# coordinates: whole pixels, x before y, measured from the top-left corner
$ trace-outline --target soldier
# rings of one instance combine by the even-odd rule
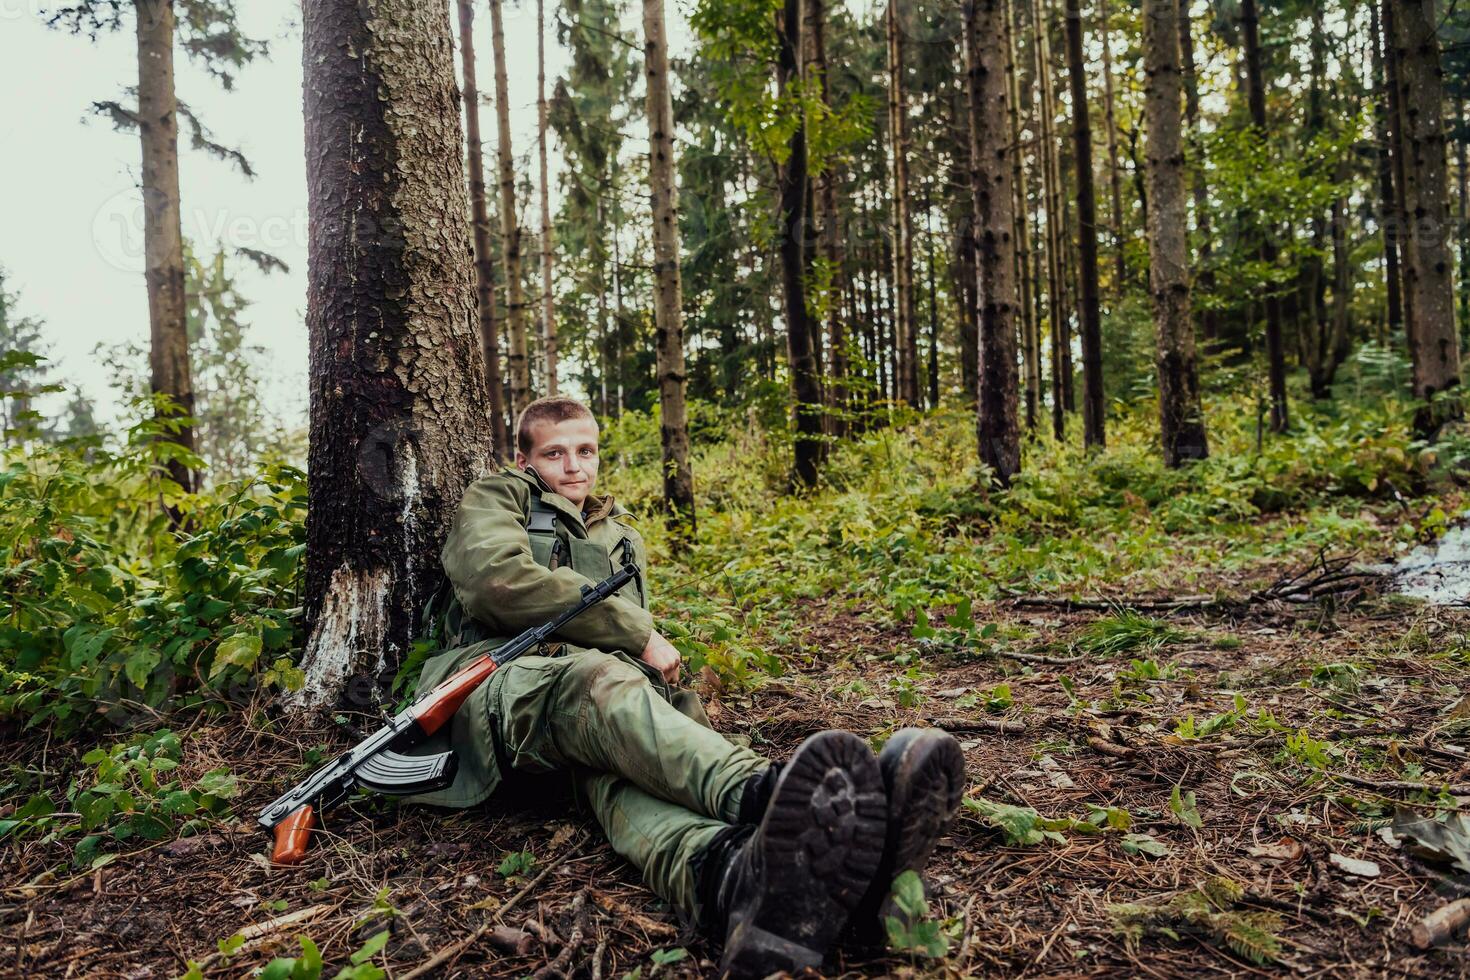
[[[506,773],[567,771],[616,851],[640,869],[647,886],[723,944],[721,973],[753,977],[817,966],[846,924],[854,938],[875,939],[893,877],[907,869],[921,870],[960,798],[964,759],[954,738],[940,731],[912,729],[895,734],[876,761],[865,742],[849,732],[824,731],[806,740],[784,764],[774,764],[714,732],[695,693],[677,686],[681,655],[655,628],[641,580],[569,623],[554,647],[513,661],[478,688],[450,721],[448,740],[461,762],[450,787],[414,800],[456,807],[473,806],[491,795]],[[449,650],[427,661],[418,685],[425,690],[480,653],[578,601],[580,586],[610,576],[614,561],[645,566],[644,544],[627,514],[611,497],[593,494],[599,467],[597,423],[588,408],[569,398],[544,398],[525,407],[517,422],[515,467],[476,481],[465,492],[441,556],[455,596],[445,621]]]

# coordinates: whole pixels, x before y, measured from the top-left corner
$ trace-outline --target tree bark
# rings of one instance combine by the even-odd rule
[[[1190,16],[1191,0],[1179,0],[1179,40],[1185,99],[1186,121],[1195,158],[1190,171],[1196,229],[1199,239],[1197,270],[1195,278],[1198,288],[1209,294],[1214,290],[1214,272],[1212,267],[1213,243],[1203,145],[1200,124],[1198,81],[1194,60],[1193,34]],[[1201,315],[1201,326],[1205,339],[1214,339],[1218,333],[1217,316],[1213,309],[1206,308]]]
[[[1400,255],[1401,251],[1399,209],[1389,116],[1390,87],[1386,73],[1385,58],[1386,39],[1381,27],[1378,0],[1369,3],[1375,135],[1378,169],[1380,208],[1378,219],[1384,242],[1387,329],[1390,337],[1404,327],[1401,287]]]
[[[657,368],[660,396],[664,499],[672,532],[680,542],[691,542],[697,529],[685,399],[686,377],[683,338],[682,293],[676,171],[673,142],[674,130],[663,0],[643,0],[643,18],[646,84],[646,110],[650,143],[649,183],[653,226],[653,265]]]
[[[1396,16],[1393,0],[1381,0],[1382,27],[1385,59],[1385,85],[1388,96],[1388,138],[1394,181],[1396,210],[1391,217],[1395,225],[1398,248],[1399,294],[1401,298],[1406,350],[1412,360],[1417,354],[1415,335],[1417,320],[1413,293],[1409,281],[1409,252],[1413,226],[1408,213],[1406,196],[1405,121],[1401,95],[1402,79],[1398,53],[1394,39]]]
[[[806,198],[808,172],[806,124],[803,118],[790,137],[788,158],[780,168],[778,179],[779,217],[783,310],[787,328],[787,344],[793,403],[795,437],[793,478],[797,484],[808,487],[816,484],[821,451],[822,403],[820,384],[812,343],[812,330],[806,300],[804,258]],[[801,82],[802,22],[801,0],[783,0],[776,82],[782,96]]]
[[[1105,399],[1102,364],[1096,209],[1090,116],[1083,56],[1084,34],[1080,0],[1066,0],[1066,41],[1072,114],[1078,215],[1078,312],[1082,346],[1084,447],[1105,448]]]
[[[1043,208],[1046,214],[1047,310],[1050,328],[1051,404],[1054,437],[1059,440],[1065,437],[1066,383],[1064,376],[1070,357],[1065,349],[1069,344],[1062,279],[1061,255],[1062,249],[1060,174],[1057,159],[1057,141],[1054,127],[1055,104],[1052,90],[1048,24],[1042,0],[1032,0],[1034,69],[1039,91],[1038,115],[1040,122],[1041,162],[1043,186]]]
[[[1111,49],[1111,33],[1108,0],[1099,0],[1098,19],[1100,27],[1104,96],[1104,119],[1110,190],[1110,212],[1114,245],[1114,276],[1113,293],[1121,296],[1126,280],[1125,220],[1121,203],[1121,170],[1117,142],[1114,84]],[[1181,4],[1187,4],[1189,0],[1181,0]]]
[[[913,281],[913,233],[909,202],[909,186],[907,102],[904,91],[904,48],[897,7],[904,0],[890,0],[886,13],[887,59],[889,90],[889,122],[892,157],[892,211],[897,360],[898,399],[914,407],[921,407],[917,349],[916,308]]]
[[[494,449],[497,453],[510,449],[509,430],[505,411],[495,299],[493,257],[486,194],[473,35],[473,0],[458,0],[466,139],[468,150],[469,190],[478,319]]]
[[[1275,284],[1268,287],[1265,295],[1266,331],[1269,387],[1271,402],[1271,428],[1273,432],[1284,432],[1289,425],[1281,301]],[[1249,109],[1252,122],[1263,142],[1269,140],[1266,117],[1265,92],[1259,36],[1259,19],[1255,0],[1241,0],[1241,23],[1244,46]],[[1274,237],[1276,228],[1262,227],[1261,260],[1266,267],[1274,268],[1277,263],[1278,250]]]
[[[980,458],[998,486],[1008,487],[1020,469],[1015,319],[1017,309],[1010,154],[1017,152],[1010,139],[1007,78],[1006,7],[1004,0],[967,0],[965,27],[965,50],[970,126],[970,186],[974,209],[978,273],[980,373],[977,424]]]
[[[1161,435],[1165,465],[1173,468],[1188,460],[1207,458],[1207,441],[1200,399],[1190,298],[1187,202],[1184,184],[1185,163],[1180,112],[1182,78],[1177,0],[1143,0],[1145,71],[1145,122],[1147,127],[1146,174],[1151,202],[1148,224],[1151,294],[1157,338],[1157,367],[1160,396]]]
[[[136,36],[138,71],[138,128],[141,142],[145,272],[150,324],[150,391],[171,398],[188,423],[180,423],[177,416],[168,416],[158,439],[175,444],[190,455],[197,449],[193,424],[195,401],[188,341],[177,142],[178,125],[173,56],[175,25],[174,0],[139,0],[136,9]],[[196,475],[182,459],[168,459],[167,476],[187,494],[197,488]],[[167,507],[172,527],[181,527],[185,517],[177,507]]]
[[[437,556],[466,485],[486,472],[494,458],[471,275],[468,206],[447,4],[378,0],[370,10],[358,0],[308,0],[303,7],[304,112],[310,234],[307,315],[310,355],[310,509],[307,520],[305,686],[290,702],[299,709],[345,702],[359,708],[385,700],[394,673],[417,633],[423,608],[444,580]]]
[[[1029,285],[1032,281],[1032,241],[1028,217],[1030,197],[1021,136],[1019,68],[1017,58],[1017,38],[1020,32],[1018,13],[1020,3],[1010,0],[1007,21],[1007,66],[1010,127],[1012,147],[1012,181],[1016,199],[1014,208],[1016,229],[1018,290],[1021,302],[1021,319],[1022,357],[1025,378],[1024,385],[1025,424],[1028,431],[1034,431],[1039,422],[1041,380],[1038,311]]]
[[[548,127],[548,105],[545,92],[545,39],[544,0],[537,0],[538,128],[539,185],[541,236],[542,307],[543,349],[547,395],[556,396],[559,390],[557,329],[553,291],[554,270],[553,263],[554,238],[549,201],[549,181],[547,151]]]
[[[818,176],[816,183],[822,257],[829,271],[826,311],[827,341],[830,351],[830,382],[827,387],[827,402],[834,411],[828,416],[831,433],[839,437],[847,434],[849,401],[847,381],[848,367],[847,340],[841,299],[845,292],[846,262],[837,189],[838,175],[830,163]],[[822,102],[830,109],[831,103],[825,40],[825,0],[807,0],[805,13],[808,48],[811,54],[810,70],[816,77]]]
[[[1462,414],[1458,400],[1430,403],[1430,399],[1459,384],[1460,353],[1454,307],[1453,264],[1450,243],[1454,232],[1449,209],[1444,87],[1434,0],[1389,0],[1395,9],[1393,42],[1401,76],[1400,104],[1403,115],[1404,203],[1412,223],[1408,228],[1408,289],[1414,313],[1414,396],[1426,403],[1416,413],[1416,429],[1424,436],[1433,435],[1445,421]]]
[[[514,159],[511,139],[507,75],[503,28],[502,0],[490,0],[497,117],[501,231],[509,332],[508,368],[510,376],[512,414],[519,413],[532,398],[526,322],[526,300],[522,276],[521,231],[516,203]]]
[[[1460,264],[1459,273],[1460,316],[1463,330],[1470,330],[1470,176],[1467,171],[1467,146],[1470,142],[1467,128],[1464,97],[1457,97],[1456,102],[1457,129],[1462,137],[1456,141],[1457,153],[1459,251]]]

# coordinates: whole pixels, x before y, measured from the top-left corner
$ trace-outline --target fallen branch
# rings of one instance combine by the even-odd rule
[[[401,980],[410,980],[430,973],[460,955],[487,933],[500,924],[503,917],[563,862],[581,849],[587,838],[585,834],[581,839],[553,860],[490,918],[467,937],[441,949],[428,959],[403,976]]]
[[[260,944],[272,934],[286,928],[315,918],[328,911],[336,909],[337,905],[323,903],[306,907],[245,928],[237,933],[245,940],[231,955],[248,951]],[[218,950],[207,955],[198,961],[201,968],[206,967],[222,955]]]
[[[925,718],[931,725],[949,732],[968,732],[983,731],[1007,734],[1024,734],[1029,728],[1028,724],[1022,720],[988,718],[947,717],[934,716]]]
[[[1334,778],[1353,785],[1381,792],[1390,790],[1438,792],[1442,790],[1448,791],[1451,795],[1460,796],[1470,795],[1470,784],[1454,784],[1399,780],[1371,780],[1347,774],[1337,773]]]
[[[550,980],[554,977],[569,978],[573,955],[581,946],[590,927],[590,914],[587,909],[588,890],[584,888],[574,897],[570,910],[573,924],[571,932],[556,957],[532,975],[532,980]]]
[[[1107,741],[1097,736],[1090,736],[1087,740],[1087,744],[1099,753],[1121,759],[1130,759],[1136,754],[1134,749]]]
[[[1470,899],[1462,898],[1442,906],[1411,929],[1411,941],[1423,951],[1446,943],[1470,922]]]

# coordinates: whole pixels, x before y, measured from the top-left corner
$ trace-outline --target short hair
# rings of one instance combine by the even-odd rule
[[[531,430],[534,425],[541,422],[548,422],[555,424],[572,419],[585,418],[596,420],[594,414],[586,405],[572,398],[554,396],[537,399],[528,404],[519,414],[516,427],[516,442],[518,450],[524,454],[529,453],[533,445]]]

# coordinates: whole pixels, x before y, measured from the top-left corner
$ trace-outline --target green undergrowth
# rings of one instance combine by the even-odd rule
[[[1411,539],[1419,531],[1387,504],[1436,487],[1430,459],[1412,440],[1404,407],[1390,399],[1318,411],[1304,403],[1289,435],[1257,437],[1254,402],[1222,397],[1207,411],[1211,458],[1175,471],[1164,467],[1158,450],[1156,407],[1114,408],[1105,452],[1084,453],[1077,438],[1062,444],[1044,436],[1024,444],[1023,473],[1009,491],[986,490],[975,447],[973,415],[958,405],[832,444],[818,489],[801,495],[788,492],[789,441],[744,416],[732,416],[723,431],[705,423],[693,442],[699,526],[695,545],[678,557],[656,514],[661,490],[656,421],[628,415],[606,430],[607,457],[630,464],[611,468],[604,485],[638,513],[657,556],[652,573],[658,613],[681,628],[684,651],[746,676],[754,657],[805,657],[800,628],[817,602],[825,615],[846,609],[884,624],[908,624],[922,610],[935,622],[962,601],[980,602],[1013,594],[1180,593],[1210,590],[1263,562],[1303,562],[1321,549],[1333,553],[1378,548],[1395,534]],[[1088,640],[1105,652],[1151,647],[1181,638],[1121,610],[1106,635]]]

